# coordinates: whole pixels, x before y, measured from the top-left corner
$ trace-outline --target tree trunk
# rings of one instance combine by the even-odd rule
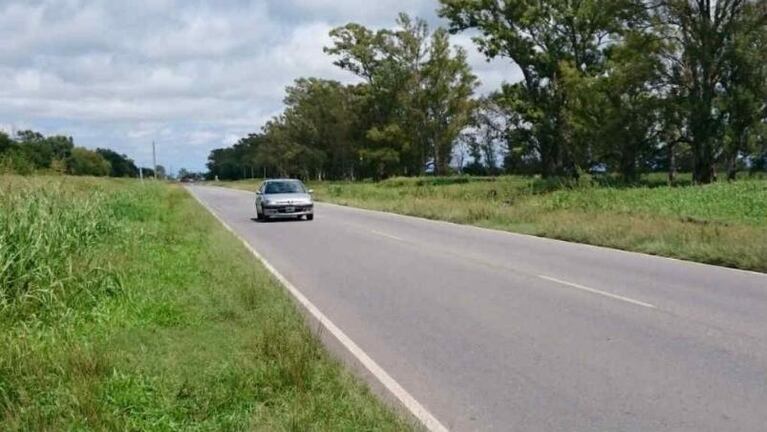
[[[737,153],[729,156],[727,163],[727,180],[732,181],[736,180],[737,172]]]
[[[706,138],[696,143],[695,142],[693,169],[693,182],[696,184],[707,184],[712,183],[715,179],[714,160],[712,148],[709,138]]]
[[[638,179],[638,174],[636,164],[636,158],[633,150],[624,149],[621,160],[621,172],[625,182],[628,183],[635,183]]]
[[[440,175],[444,175],[448,174],[449,170],[449,155],[443,150],[447,150],[443,148],[440,154],[440,159],[437,161],[436,166]]]
[[[700,159],[694,162],[693,177],[693,182],[699,185],[712,183],[714,179],[714,174],[713,167],[703,159]]]
[[[668,184],[672,186],[676,179],[676,165],[675,144],[670,142],[667,146],[668,154]]]
[[[448,146],[444,146],[442,142],[438,139],[436,137],[433,141],[434,153],[434,175],[446,175],[448,172],[448,168],[450,156]]]
[[[552,140],[548,142],[541,142],[540,155],[541,153],[542,175],[545,178],[560,176],[563,174],[563,167],[559,144]]]
[[[572,148],[571,144],[572,142],[567,124],[564,118],[563,110],[559,109],[556,114],[557,119],[554,123],[549,125],[551,129],[541,138],[541,157],[543,168],[543,177],[566,177],[577,178],[578,174],[576,160],[568,153]]]

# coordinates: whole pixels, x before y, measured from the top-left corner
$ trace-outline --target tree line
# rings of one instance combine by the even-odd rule
[[[73,175],[124,177],[139,177],[139,169],[131,159],[110,149],[100,148],[93,150],[75,146],[72,137],[57,135],[47,137],[40,133],[30,130],[18,131],[14,137],[0,130],[0,172],[9,172],[21,174],[30,174],[34,172],[47,171]],[[152,176],[155,172],[150,168],[142,168],[144,176]]]
[[[465,51],[450,45],[448,32],[444,29],[430,30],[424,21],[401,14],[395,28],[375,31],[353,23],[330,32],[335,44],[324,51],[336,58],[336,65],[357,75],[361,82],[351,85],[315,78],[301,78],[286,89],[284,112],[267,123],[260,132],[249,135],[232,147],[214,150],[210,155],[208,167],[211,174],[224,178],[240,178],[265,171],[272,176],[295,176],[322,178],[377,178],[393,175],[418,175],[429,162],[434,172],[447,174],[455,140],[470,121],[476,101],[471,98],[478,82],[468,65]]]
[[[266,175],[338,179],[379,178],[396,175],[446,174],[456,167],[474,173],[536,173],[545,176],[577,177],[584,172],[614,172],[633,182],[644,172],[666,170],[671,181],[678,170],[691,171],[696,184],[713,182],[722,171],[731,179],[742,169],[763,170],[767,159],[767,1],[749,0],[440,0],[439,14],[448,21],[450,28],[431,31],[423,20],[401,14],[394,28],[375,31],[353,23],[331,30],[332,44],[324,49],[338,67],[358,75],[360,82],[352,85],[316,78],[301,78],[286,89],[284,112],[233,146],[212,151],[207,165],[212,176],[229,179]],[[486,97],[475,97],[478,82],[461,48],[450,46],[449,33],[467,32],[486,59],[510,59],[521,74],[521,81],[506,83]]]

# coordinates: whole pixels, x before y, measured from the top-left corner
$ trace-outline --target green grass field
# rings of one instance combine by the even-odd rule
[[[307,328],[289,297],[242,245],[180,187],[160,183],[63,177],[1,177],[0,182],[0,430],[110,430],[161,431],[284,430],[288,431],[363,430],[408,430],[414,426],[391,412],[326,353]]]
[[[707,263],[767,272],[767,182],[762,178],[746,179],[731,183],[723,182],[701,187],[689,186],[689,178],[683,177],[675,187],[666,186],[662,175],[646,177],[640,185],[630,187],[604,179],[582,179],[581,183],[565,185],[528,177],[512,176],[493,178],[453,177],[443,178],[392,178],[379,183],[361,182],[355,183],[333,182],[312,183],[316,198],[321,201],[479,226],[697,261]],[[243,181],[218,184],[249,190],[257,188],[258,181]]]

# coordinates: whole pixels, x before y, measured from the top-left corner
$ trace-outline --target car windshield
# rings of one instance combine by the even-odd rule
[[[297,181],[285,181],[283,182],[269,182],[265,185],[264,192],[266,194],[278,194],[301,193],[305,193],[305,189],[301,183]]]

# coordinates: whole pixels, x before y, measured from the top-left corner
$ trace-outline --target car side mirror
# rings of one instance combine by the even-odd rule
[[[263,192],[259,191],[254,192],[257,194],[255,195],[262,195],[262,193]]]
[[[315,191],[313,189],[309,189],[308,192],[310,194],[311,194]]]

